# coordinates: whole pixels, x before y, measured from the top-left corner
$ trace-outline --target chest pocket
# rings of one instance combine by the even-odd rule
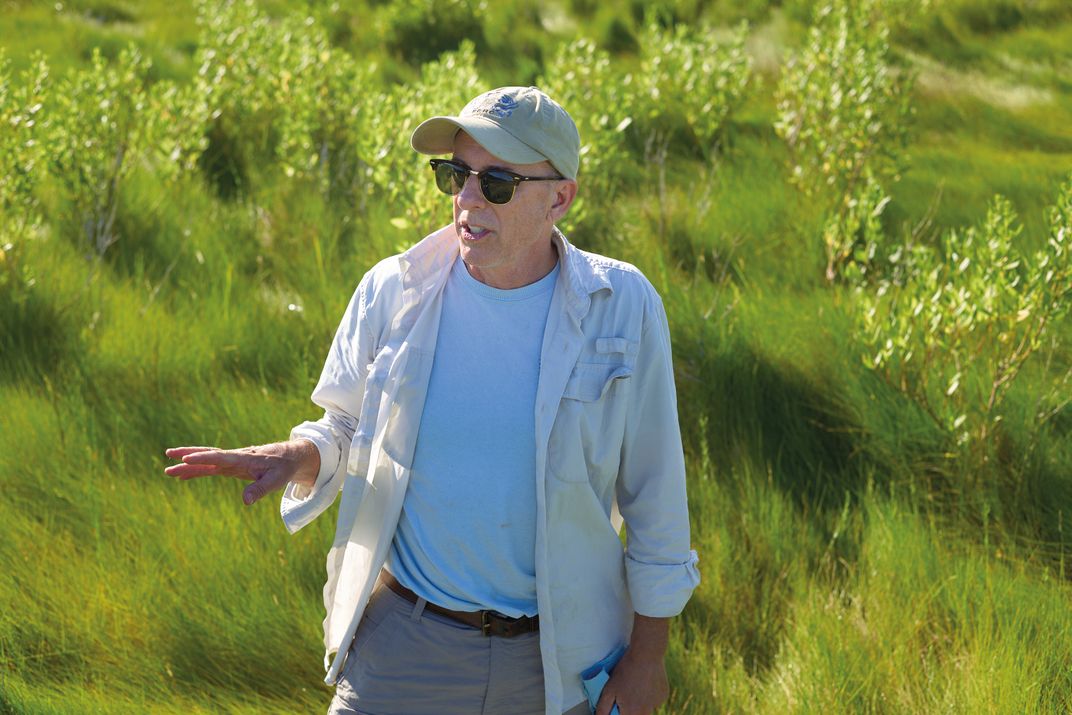
[[[582,354],[581,361],[575,365],[565,387],[549,442],[549,463],[553,474],[560,480],[570,482],[590,482],[598,494],[612,483],[617,474],[625,425],[625,408],[624,393],[635,368],[639,343],[623,338],[597,338],[594,353]]]
[[[631,377],[635,366],[638,344],[624,338],[598,338],[595,342],[595,356],[599,361],[577,363],[574,368],[564,390],[563,398],[591,402],[601,399],[611,387],[615,380]]]

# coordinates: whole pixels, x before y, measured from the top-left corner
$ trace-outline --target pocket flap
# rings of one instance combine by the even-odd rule
[[[624,338],[610,337],[602,337],[595,340],[595,348],[597,353],[620,353],[632,357],[637,355],[639,348],[639,343]]]
[[[633,366],[622,364],[608,364],[578,363],[574,368],[564,390],[563,397],[588,402],[596,401],[602,397],[614,380],[626,378],[632,374]]]

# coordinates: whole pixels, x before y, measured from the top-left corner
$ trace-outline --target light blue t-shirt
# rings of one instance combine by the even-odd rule
[[[559,271],[558,265],[544,278],[528,286],[507,290],[493,288],[472,278],[459,257],[445,285],[436,350],[403,509],[387,561],[387,569],[404,585],[434,604],[457,611],[495,610],[512,617],[536,614],[535,543],[536,522],[535,407],[541,348],[550,302]]]

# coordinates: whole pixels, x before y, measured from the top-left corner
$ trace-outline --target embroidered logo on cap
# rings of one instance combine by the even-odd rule
[[[503,94],[498,96],[488,96],[480,107],[474,108],[473,113],[492,115],[498,118],[503,119],[510,117],[519,104],[511,94]]]
[[[510,95],[506,94],[500,97],[491,111],[501,118],[506,118],[512,115],[514,109],[518,108],[518,102]]]

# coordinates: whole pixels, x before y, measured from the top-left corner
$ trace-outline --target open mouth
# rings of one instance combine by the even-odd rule
[[[471,224],[467,222],[461,222],[459,225],[459,233],[464,240],[471,241],[479,240],[491,233],[491,229],[475,224]]]

